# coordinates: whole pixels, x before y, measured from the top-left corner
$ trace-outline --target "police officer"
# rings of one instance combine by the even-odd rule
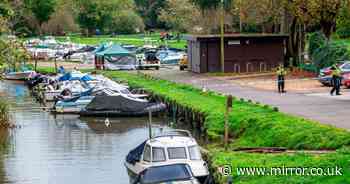
[[[277,76],[278,92],[281,93],[285,93],[286,91],[284,90],[285,84],[285,76],[287,73],[282,64],[281,63],[277,69]]]
[[[338,67],[337,65],[333,65],[331,68],[332,82],[333,87],[330,93],[333,97],[333,93],[336,92],[336,95],[341,95],[340,93],[341,79],[342,81],[341,71]]]

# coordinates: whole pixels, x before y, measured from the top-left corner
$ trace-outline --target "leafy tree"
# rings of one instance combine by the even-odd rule
[[[338,16],[337,21],[337,27],[336,31],[340,38],[349,38],[350,36],[350,2],[348,1],[344,1],[341,7],[341,9]]]
[[[113,19],[109,29],[111,33],[112,32],[113,32],[121,34],[130,34],[139,32],[144,30],[144,24],[142,18],[135,12],[131,12],[128,10],[124,11],[120,11],[114,15],[113,14]]]
[[[160,21],[158,16],[160,12],[161,9],[164,8],[166,0],[134,0],[138,11],[141,16],[144,20],[144,22],[146,26],[146,28],[162,28],[164,27],[164,23]]]
[[[25,0],[26,9],[27,7],[33,14],[38,22],[40,31],[41,33],[42,24],[46,22],[50,19],[50,16],[54,13],[56,5],[56,0]]]
[[[183,32],[194,32],[195,27],[198,26],[198,23],[201,16],[199,10],[193,3],[188,0],[167,0],[165,8],[161,10],[160,15],[160,20],[167,23],[166,24],[166,25],[176,31]]]

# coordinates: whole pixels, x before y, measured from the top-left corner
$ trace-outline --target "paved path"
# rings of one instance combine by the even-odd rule
[[[350,91],[343,91],[344,96],[330,96],[328,92],[320,93],[307,94],[293,93],[289,93],[281,95],[275,92],[255,89],[254,88],[244,87],[218,77],[210,77],[189,72],[185,72],[167,69],[164,69],[156,72],[146,72],[158,77],[176,82],[190,84],[202,88],[204,87],[210,90],[219,92],[225,94],[230,94],[239,98],[251,99],[251,100],[279,107],[280,111],[318,121],[325,124],[329,124],[340,128],[344,128],[350,130]]]

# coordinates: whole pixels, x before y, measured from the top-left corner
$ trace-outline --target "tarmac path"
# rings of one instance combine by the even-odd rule
[[[319,122],[350,130],[350,90],[342,91],[343,96],[330,96],[329,92],[311,93],[295,93],[291,92],[282,95],[273,91],[261,90],[236,84],[228,80],[221,77],[211,77],[206,75],[183,71],[167,68],[163,68],[158,71],[146,71],[144,72],[157,77],[179,83],[191,84],[196,87],[203,88],[213,91],[219,92],[223,94],[230,94],[236,97],[241,98],[250,99],[254,101],[278,107],[280,111],[293,115],[301,116],[312,120],[319,121]]]

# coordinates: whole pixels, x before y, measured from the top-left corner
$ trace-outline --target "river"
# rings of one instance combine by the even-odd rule
[[[147,118],[128,118],[110,119],[111,126],[107,127],[104,123],[105,118],[90,118],[82,119],[74,115],[63,115],[55,116],[50,113],[45,111],[39,103],[35,102],[26,86],[21,83],[9,81],[0,81],[0,95],[5,96],[11,104],[11,111],[12,121],[21,127],[11,131],[9,137],[10,146],[6,152],[1,154],[0,164],[3,169],[2,177],[0,177],[0,183],[19,184],[89,184],[128,184],[129,182],[127,173],[123,163],[128,152],[142,142],[148,137]],[[156,132],[168,128],[166,118],[152,118],[155,126],[152,131]]]

